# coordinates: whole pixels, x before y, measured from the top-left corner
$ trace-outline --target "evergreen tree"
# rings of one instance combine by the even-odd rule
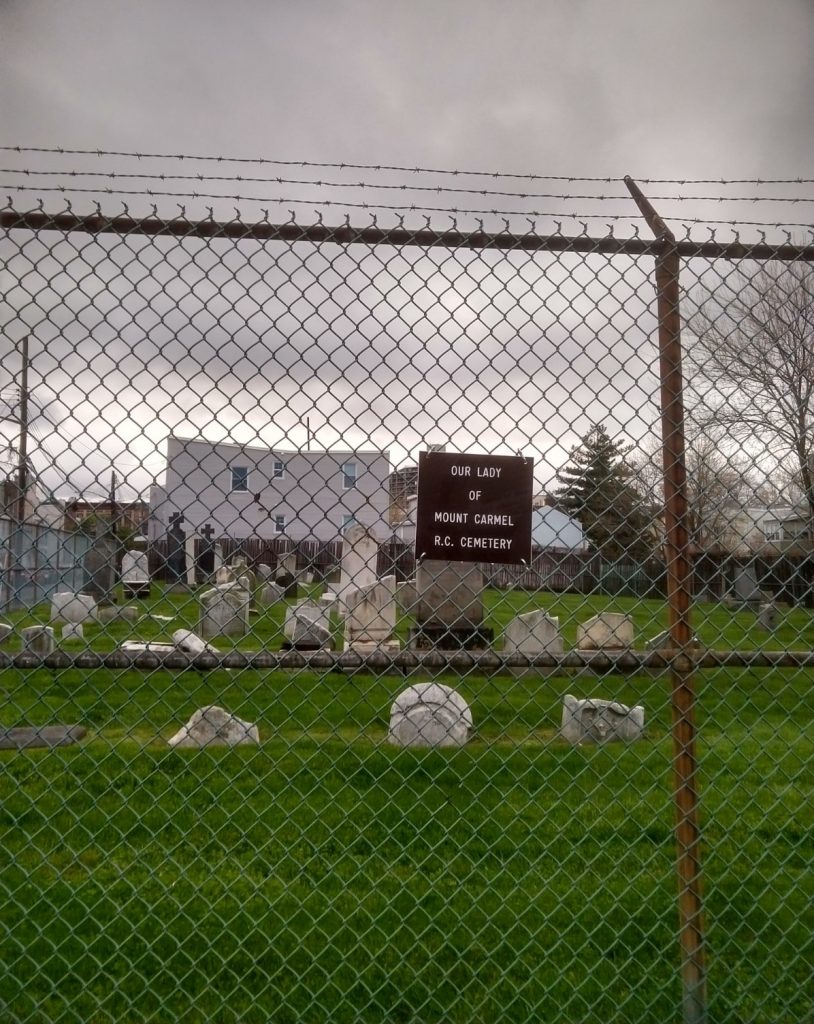
[[[609,559],[645,560],[652,555],[652,513],[633,482],[633,471],[625,460],[631,446],[612,441],[603,425],[595,425],[570,452],[570,462],[557,473],[557,481],[562,485],[555,493],[559,506],[581,522],[591,549]]]

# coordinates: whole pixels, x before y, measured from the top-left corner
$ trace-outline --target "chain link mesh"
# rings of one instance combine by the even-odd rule
[[[254,237],[242,221],[149,230],[100,213],[91,225],[40,212],[38,224],[7,209],[2,254],[4,474],[2,577],[2,773],[2,1019],[15,1022],[112,1021],[676,1021],[682,999],[672,776],[674,650],[668,576],[662,433],[654,249],[633,252],[586,234],[545,246],[532,231],[478,247],[427,242],[426,236],[326,238],[291,221],[286,240]],[[681,269],[686,421],[686,550],[692,566],[691,665],[697,696],[710,1021],[771,1023],[811,1019],[812,837],[812,405],[814,393],[814,278],[801,246],[798,261],[685,256]],[[515,456],[534,460],[531,562],[427,562],[415,548],[419,452]]]

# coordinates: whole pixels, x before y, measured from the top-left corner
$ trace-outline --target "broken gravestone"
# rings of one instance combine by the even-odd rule
[[[466,744],[473,727],[472,713],[464,698],[452,688],[438,683],[413,684],[400,693],[391,707],[388,742],[396,746],[409,747],[454,747]]]
[[[584,743],[602,743],[615,740],[631,742],[642,737],[644,728],[644,707],[640,705],[631,708],[618,702],[599,699],[579,699],[569,694],[564,697],[561,731],[562,737],[575,744]]]
[[[167,741],[170,746],[178,748],[198,748],[208,746],[232,746],[259,743],[259,730],[256,724],[243,721],[219,706],[212,705],[198,709],[181,729]]]

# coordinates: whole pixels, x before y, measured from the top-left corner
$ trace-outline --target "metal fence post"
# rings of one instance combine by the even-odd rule
[[[687,652],[692,640],[691,621],[692,579],[687,522],[687,503],[679,301],[679,258],[675,237],[630,176],[624,180],[652,232],[663,245],[655,261],[657,299],[664,490],[665,548],[670,639],[675,655],[671,667],[672,719],[680,939],[682,959],[683,1024],[703,1024],[706,1020],[706,985],[698,797],[693,666]]]

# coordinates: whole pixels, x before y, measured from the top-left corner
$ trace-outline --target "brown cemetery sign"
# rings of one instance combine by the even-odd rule
[[[531,563],[531,524],[533,473],[533,459],[522,457],[419,452],[418,496],[416,518],[416,558],[515,564]]]

